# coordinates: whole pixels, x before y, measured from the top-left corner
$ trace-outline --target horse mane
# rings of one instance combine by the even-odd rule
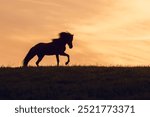
[[[73,34],[71,34],[68,32],[60,32],[59,35],[60,38],[65,38],[72,35]]]
[[[52,42],[55,43],[59,42],[61,38],[62,39],[67,39],[69,35],[70,36],[71,36],[73,35],[68,32],[62,32],[60,33],[59,34],[59,38],[55,39],[52,39]]]
[[[53,41],[54,43],[59,41],[59,37],[58,39],[52,39],[52,43]]]

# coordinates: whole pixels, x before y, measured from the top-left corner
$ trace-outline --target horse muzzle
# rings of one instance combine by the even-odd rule
[[[71,49],[74,47],[72,45],[68,47]]]

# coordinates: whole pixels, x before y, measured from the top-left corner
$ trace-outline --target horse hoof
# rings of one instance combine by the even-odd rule
[[[68,65],[69,62],[66,62],[65,65]]]

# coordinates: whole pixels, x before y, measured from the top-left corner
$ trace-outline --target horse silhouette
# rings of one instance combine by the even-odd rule
[[[48,43],[39,43],[31,48],[27,54],[23,61],[23,66],[26,67],[31,59],[35,56],[37,55],[38,59],[36,62],[36,64],[38,67],[41,60],[42,60],[45,55],[56,55],[57,65],[58,67],[59,65],[59,55],[64,56],[66,56],[68,59],[66,63],[65,62],[66,66],[70,61],[70,57],[66,52],[65,54],[66,46],[67,43],[70,49],[73,48],[73,44],[72,43],[73,39],[73,35],[71,33],[67,32],[62,32],[60,33],[59,34],[59,38],[57,39],[53,39],[52,42]]]

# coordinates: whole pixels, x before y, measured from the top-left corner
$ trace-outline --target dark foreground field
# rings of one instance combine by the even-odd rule
[[[37,99],[41,100],[42,99],[71,99],[114,99],[150,99],[150,67],[93,67],[75,66],[73,67],[43,67],[35,68],[37,67],[21,68],[0,68],[0,99]]]

